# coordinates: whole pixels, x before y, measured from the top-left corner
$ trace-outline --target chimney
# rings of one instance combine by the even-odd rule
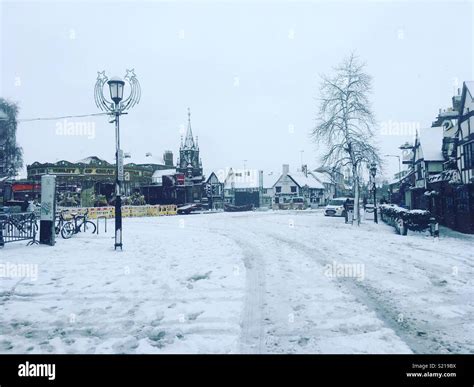
[[[287,175],[289,172],[289,164],[283,164],[282,169],[282,173],[283,175]]]
[[[163,158],[165,166],[169,167],[173,167],[173,155],[172,151],[168,151],[170,150],[164,152]]]
[[[306,164],[305,164],[303,165],[302,166],[302,171],[304,174],[306,178],[308,175],[308,169]]]

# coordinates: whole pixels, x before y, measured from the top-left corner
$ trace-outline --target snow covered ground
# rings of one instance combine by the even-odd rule
[[[366,220],[360,227],[348,225],[340,218],[325,218],[321,211],[262,212],[199,214],[153,218],[124,218],[124,252],[113,252],[113,221],[109,221],[109,233],[91,236],[79,235],[70,240],[59,239],[56,246],[30,246],[20,243],[9,244],[0,251],[0,273],[28,264],[32,271],[13,278],[0,278],[0,353],[412,353],[474,353],[473,237],[441,230],[441,239],[435,240],[422,234],[397,235],[391,227]]]

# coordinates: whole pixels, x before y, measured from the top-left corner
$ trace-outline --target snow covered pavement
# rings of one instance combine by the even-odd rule
[[[113,252],[113,233],[92,236],[79,235],[69,240],[59,239],[55,247],[41,246],[26,247],[21,243],[8,245],[0,251],[0,269],[22,264],[37,265],[37,279],[30,275],[3,279],[0,271],[0,353],[412,353],[474,353],[473,236],[442,232],[439,241],[419,234],[403,237],[395,234],[391,227],[366,221],[359,227],[348,225],[340,218],[327,218],[319,211],[263,212],[199,214],[183,216],[124,219],[124,252]]]

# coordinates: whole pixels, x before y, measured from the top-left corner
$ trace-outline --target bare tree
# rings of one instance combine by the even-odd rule
[[[14,103],[8,101],[0,97],[0,177],[15,177],[23,165],[22,150],[16,143],[17,115],[18,113],[18,106]]]
[[[360,224],[360,215],[359,202],[362,168],[373,161],[380,165],[380,160],[378,149],[373,145],[374,133],[372,127],[376,123],[370,106],[369,95],[371,91],[371,77],[364,72],[365,65],[360,63],[356,55],[352,54],[335,68],[332,76],[322,76],[322,82],[320,90],[321,95],[316,127],[312,131],[313,140],[319,145],[324,147],[323,164],[337,170],[348,165],[351,170],[353,178],[353,182],[355,213],[357,217],[357,223]]]

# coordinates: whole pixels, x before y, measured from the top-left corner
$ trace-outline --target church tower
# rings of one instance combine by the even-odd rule
[[[202,163],[199,157],[199,148],[197,138],[197,136],[194,140],[191,125],[191,115],[189,107],[188,109],[188,125],[185,139],[181,141],[181,145],[179,151],[179,159],[177,163],[177,172],[184,174],[188,178],[202,177]]]

